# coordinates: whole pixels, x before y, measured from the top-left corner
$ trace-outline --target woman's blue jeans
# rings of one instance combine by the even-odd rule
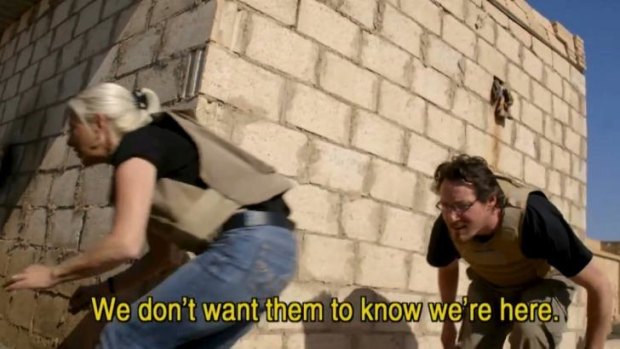
[[[296,242],[293,232],[276,226],[256,226],[236,229],[225,232],[204,252],[180,268],[147,294],[131,305],[131,319],[124,323],[115,320],[105,326],[101,334],[99,348],[105,349],[162,348],[201,348],[220,349],[229,348],[252,327],[253,322],[243,322],[205,321],[202,308],[202,303],[227,302],[249,302],[256,297],[260,303],[259,311],[264,311],[264,300],[279,295],[292,278],[296,270]],[[194,313],[196,321],[189,321],[188,307],[182,307],[182,322],[140,322],[137,313],[139,304],[147,300],[151,296],[153,302],[181,302],[183,296],[194,299],[196,304]]]

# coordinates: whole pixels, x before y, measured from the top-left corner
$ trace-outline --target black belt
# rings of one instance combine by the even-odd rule
[[[293,230],[295,229],[295,224],[284,215],[279,213],[264,211],[248,211],[250,210],[237,213],[230,217],[221,227],[221,231],[227,231],[233,229],[245,227],[268,225],[281,227],[286,229]]]

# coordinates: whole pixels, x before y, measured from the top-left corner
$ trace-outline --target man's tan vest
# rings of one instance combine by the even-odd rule
[[[192,111],[172,111],[166,113],[184,129],[196,145],[199,155],[199,176],[209,187],[205,189],[163,177],[157,181],[151,209],[148,232],[157,234],[184,249],[193,252],[202,252],[216,236],[221,225],[243,206],[260,203],[285,192],[292,187],[292,182],[283,176],[276,173],[272,167],[239,148],[227,142],[196,122]]]
[[[495,285],[503,287],[511,287],[524,285],[543,277],[550,271],[550,267],[544,259],[528,259],[521,253],[521,230],[528,196],[531,192],[539,190],[518,184],[498,176],[498,182],[508,201],[507,205],[504,209],[500,228],[489,241],[481,242],[474,239],[464,242],[453,238],[452,240],[461,257],[469,263],[471,270],[483,279]]]

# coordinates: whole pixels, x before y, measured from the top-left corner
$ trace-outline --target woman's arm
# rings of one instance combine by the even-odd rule
[[[6,285],[8,290],[47,288],[63,282],[84,278],[102,273],[130,260],[139,258],[146,238],[146,229],[156,178],[156,168],[149,162],[140,158],[133,158],[126,161],[117,168],[115,175],[116,200],[115,205],[115,214],[112,232],[91,248],[76,256],[56,266],[50,267],[39,265],[33,265],[10,278]]]

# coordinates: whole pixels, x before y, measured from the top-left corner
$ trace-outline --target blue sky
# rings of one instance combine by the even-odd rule
[[[620,0],[528,0],[529,4],[550,20],[561,22],[568,30],[582,37],[585,42],[586,62],[588,137],[588,162],[587,235],[594,239],[620,241],[620,160],[617,154],[620,137],[620,20]]]

